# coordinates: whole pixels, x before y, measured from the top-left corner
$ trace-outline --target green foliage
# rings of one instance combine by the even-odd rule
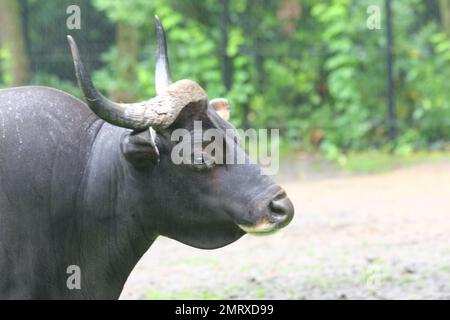
[[[8,50],[0,48],[0,87],[3,86],[8,86],[11,84],[12,80],[12,76],[8,73],[10,61],[11,61],[11,56]]]
[[[145,44],[144,57],[138,68],[138,78],[136,83],[123,83],[121,79],[117,77],[120,60],[117,55],[117,51],[113,49],[102,58],[108,67],[95,74],[95,79],[99,86],[107,91],[111,92],[118,87],[122,88],[126,87],[135,95],[144,98],[154,95],[154,63],[155,41],[153,32],[154,26],[153,14],[157,12],[164,24],[168,38],[170,59],[174,78],[179,79],[189,77],[195,80],[205,87],[211,96],[220,96],[224,94],[224,89],[221,82],[220,65],[219,59],[215,53],[216,48],[215,41],[210,36],[207,29],[194,19],[186,20],[181,13],[175,11],[163,1],[137,1],[135,6],[128,7],[129,3],[115,2],[102,0],[98,0],[93,3],[101,10],[106,12],[112,21],[123,21],[140,29],[145,30],[144,34],[149,37]]]
[[[102,59],[106,66],[105,68],[101,69],[94,73],[94,81],[97,87],[102,91],[110,93],[121,91],[126,91],[129,95],[134,97],[138,96],[142,96],[146,93],[146,87],[150,88],[152,87],[147,78],[147,73],[142,66],[138,66],[138,77],[132,86],[129,81],[120,76],[121,74],[121,68],[124,68],[128,61],[118,58],[117,48],[113,47],[108,51],[102,55]]]
[[[395,101],[399,134],[396,144],[388,141],[386,131],[386,80],[384,0],[330,0],[322,2],[310,0],[286,0],[282,1],[262,0],[229,0],[229,16],[228,43],[224,53],[221,49],[223,33],[222,27],[223,13],[221,3],[217,1],[139,0],[125,1],[95,0],[81,2],[84,26],[89,25],[76,33],[83,39],[80,46],[84,54],[93,51],[96,43],[101,43],[102,65],[92,58],[87,61],[89,69],[96,69],[94,81],[102,91],[111,94],[117,91],[129,92],[131,97],[146,99],[154,95],[154,62],[155,42],[153,14],[159,15],[167,32],[173,79],[191,78],[200,83],[212,98],[226,96],[232,103],[232,120],[236,126],[243,126],[245,116],[253,128],[280,128],[283,149],[319,149],[329,158],[343,165],[352,151],[380,149],[385,150],[395,149],[396,154],[411,154],[418,149],[425,149],[437,142],[448,142],[450,137],[450,38],[442,28],[437,5],[417,0],[399,0],[393,2],[395,54],[394,80],[396,96]],[[24,0],[29,3],[29,24],[37,27],[29,29],[33,60],[42,75],[34,76],[34,82],[58,87],[78,94],[69,86],[58,78],[73,79],[73,71],[64,37],[67,30],[52,27],[53,23],[64,24],[64,12],[40,1]],[[135,67],[137,77],[133,82],[119,76],[129,62],[119,56],[112,29],[119,23],[125,23],[139,31],[141,37],[139,61]],[[368,5],[377,5],[381,10],[382,30],[369,30],[366,26]],[[223,78],[224,54],[230,59],[231,88],[226,90]],[[64,64],[47,64],[41,69],[38,58],[48,54],[50,60],[59,62],[64,60]],[[0,51],[0,62],[7,63],[7,53]],[[8,84],[8,75],[2,72],[2,82]],[[52,39],[56,39],[59,45],[51,46]],[[55,74],[57,78],[42,74]]]
[[[124,21],[134,26],[139,27],[149,22],[149,17],[152,17],[152,13],[156,5],[161,3],[162,1],[135,0],[131,1],[122,1],[100,0],[94,0],[93,3],[95,7],[101,11],[105,12],[109,19],[114,22]]]
[[[364,24],[367,17],[365,10],[369,5],[377,5],[383,9],[383,1],[359,1],[335,0],[329,5],[317,4],[312,7],[311,13],[324,27],[321,37],[326,51],[324,66],[330,96],[319,111],[327,143],[322,144],[322,149],[332,157],[339,158],[342,150],[358,150],[381,146],[387,143],[386,136],[386,90],[385,86],[386,70],[384,55],[385,47],[384,30],[372,30],[364,29]],[[450,74],[450,66],[448,59],[450,53],[449,38],[440,32],[436,20],[422,21],[422,25],[418,25],[417,19],[424,15],[426,7],[420,0],[412,4],[397,0],[394,7],[395,45],[395,78],[397,123],[400,134],[398,141],[399,150],[409,150],[426,147],[432,142],[440,140],[448,140],[450,127],[450,112],[449,108],[450,94],[450,82],[447,80]]]
[[[31,83],[33,85],[45,86],[58,89],[81,99],[82,98],[81,93],[78,87],[71,82],[66,80],[63,80],[54,75],[43,73],[38,73],[33,76]]]
[[[23,16],[25,38],[33,73],[42,73],[55,75],[62,79],[75,81],[73,64],[66,36],[70,34],[76,39],[88,68],[100,68],[99,55],[107,50],[114,42],[115,37],[114,28],[103,14],[93,8],[90,0],[80,0],[76,1],[66,0],[51,1],[21,0]],[[67,30],[66,21],[69,16],[66,12],[66,8],[71,5],[79,5],[81,13],[81,30]]]

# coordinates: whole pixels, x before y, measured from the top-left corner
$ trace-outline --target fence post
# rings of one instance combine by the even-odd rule
[[[395,143],[397,136],[397,128],[395,108],[394,99],[395,91],[394,93],[393,70],[394,59],[393,52],[393,28],[392,13],[391,0],[385,0],[386,18],[386,52],[387,74],[387,100],[388,114],[387,118],[388,134],[390,141]]]

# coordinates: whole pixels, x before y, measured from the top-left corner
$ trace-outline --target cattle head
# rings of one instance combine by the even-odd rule
[[[228,102],[224,99],[209,100],[207,95],[200,85],[191,80],[182,80],[172,83],[169,67],[164,29],[156,16],[158,45],[155,78],[156,96],[145,102],[129,104],[116,103],[109,100],[96,90],[80,58],[77,46],[72,37],[68,37],[70,44],[79,85],[91,110],[101,118],[112,125],[128,129],[122,136],[120,152],[133,173],[133,180],[139,180],[139,190],[134,191],[142,195],[143,212],[148,212],[148,220],[143,223],[161,235],[166,236],[195,247],[209,249],[221,247],[236,240],[246,233],[259,234],[268,234],[285,226],[293,219],[294,209],[285,192],[268,177],[262,174],[259,166],[248,161],[243,164],[225,164],[214,156],[193,152],[192,157],[198,157],[191,163],[175,164],[171,156],[174,149],[179,141],[174,141],[172,134],[180,128],[188,132],[194,144],[197,137],[197,130],[194,123],[201,123],[202,130],[215,129],[224,132],[222,144],[225,148],[232,147],[236,155],[248,159],[235,136],[227,134],[235,128],[228,122]]]

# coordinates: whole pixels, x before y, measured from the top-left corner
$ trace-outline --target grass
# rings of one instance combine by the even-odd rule
[[[377,151],[358,152],[352,152],[340,159],[339,163],[339,167],[347,172],[356,173],[379,173],[391,171],[397,168],[416,164],[421,162],[442,160],[446,159],[450,160],[450,152],[419,152],[408,154],[393,154]]]
[[[258,289],[254,292],[254,296],[257,298],[260,298],[261,299],[265,297],[266,295],[265,289],[264,288],[260,288]]]
[[[209,258],[188,258],[179,261],[178,264],[188,266],[205,266],[203,265],[212,266],[216,266],[220,265],[220,261],[219,259]]]
[[[440,271],[448,273],[450,273],[450,265],[445,265],[447,266],[442,266],[440,269]]]
[[[318,288],[324,290],[328,290],[332,288],[335,284],[333,283],[333,279],[330,278],[322,275],[310,275],[312,276],[305,277],[302,281],[304,285],[309,286],[316,288]]]
[[[375,150],[357,152],[353,151],[346,153],[340,153],[335,157],[330,157],[323,153],[299,152],[284,156],[280,159],[281,167],[283,173],[290,176],[295,175],[302,171],[306,171],[310,174],[321,176],[322,175],[333,175],[337,173],[364,174],[373,174],[382,173],[424,162],[429,162],[446,160],[450,160],[450,150],[444,151],[398,151],[394,154],[387,151]]]
[[[401,277],[401,282],[404,284],[408,284],[413,283],[413,279],[412,277],[408,275],[405,275]]]
[[[234,296],[238,296],[239,291],[243,289],[237,286],[230,285],[224,287],[211,290],[205,289],[195,291],[193,290],[188,290],[160,291],[155,290],[147,291],[143,297],[147,300],[220,300],[229,299]],[[258,298],[262,298],[265,294],[265,292],[262,288],[263,291],[259,290],[256,291],[255,294]]]
[[[240,266],[240,271],[243,272],[247,272],[252,270],[256,268],[257,266],[254,264],[245,264]]]
[[[186,290],[181,291],[165,292],[165,293],[157,291],[148,291],[145,295],[145,300],[194,300],[198,299],[205,300],[217,300],[226,299],[226,296],[208,292],[207,291],[201,292],[192,291]]]

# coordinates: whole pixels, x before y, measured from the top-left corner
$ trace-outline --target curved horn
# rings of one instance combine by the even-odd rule
[[[125,105],[115,103],[104,97],[93,85],[90,75],[86,70],[82,61],[81,60],[77,44],[71,36],[67,36],[70,46],[73,58],[78,85],[83,93],[88,104],[92,111],[101,118],[110,123],[118,126],[133,129],[138,129],[139,125],[125,116],[127,112]]]
[[[169,63],[167,51],[167,46],[165,32],[163,27],[158,16],[155,14],[156,26],[156,31],[158,44],[157,49],[157,55],[155,73],[155,83],[156,93],[160,94],[172,83]]]
[[[136,130],[144,130],[153,126],[156,130],[168,127],[174,122],[178,115],[185,106],[192,102],[207,101],[207,95],[198,84],[190,80],[182,80],[171,85],[161,94],[145,102],[130,104],[121,104],[110,101],[99,92],[94,86],[91,79],[80,58],[79,51],[75,41],[71,36],[67,36],[70,45],[77,78],[79,86],[85,97],[88,105],[95,114],[107,122],[120,127]]]

